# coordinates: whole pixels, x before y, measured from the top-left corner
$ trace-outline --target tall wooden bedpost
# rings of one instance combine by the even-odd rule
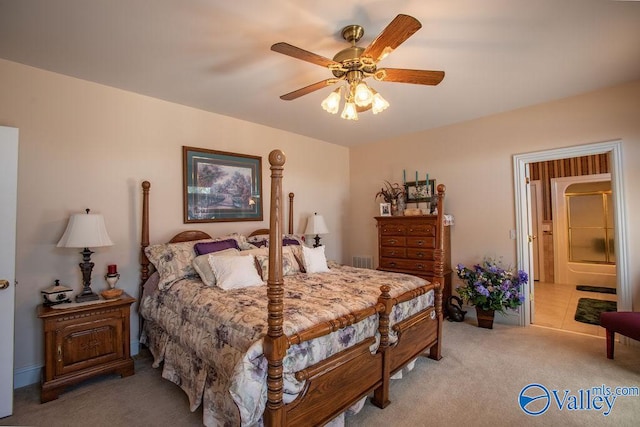
[[[283,152],[279,150],[275,150],[270,153],[269,158],[271,173],[271,193],[269,251],[269,272],[267,284],[268,310],[268,332],[264,339],[264,353],[268,362],[267,385],[267,402],[264,417],[265,426],[286,426],[286,413],[283,401],[283,361],[288,345],[287,337],[283,332],[283,299],[284,295],[282,265],[282,184],[283,168],[286,158]]]
[[[145,249],[149,244],[149,190],[151,185],[149,181],[142,181],[142,188],[143,195],[142,212],[141,237],[141,251],[140,256],[141,272],[138,301],[138,312],[140,312],[140,303],[142,299],[143,286],[149,277],[149,266],[150,262],[145,253]],[[142,334],[144,318],[139,313],[139,334]]]
[[[437,223],[439,228],[436,234],[436,248],[434,254],[434,282],[436,286],[435,291],[435,305],[438,322],[438,339],[436,344],[430,348],[430,358],[437,360],[442,358],[441,352],[442,348],[442,330],[443,326],[442,293],[444,285],[444,260],[445,256],[444,251],[444,201],[446,186],[440,183],[437,188],[438,197],[437,204]]]

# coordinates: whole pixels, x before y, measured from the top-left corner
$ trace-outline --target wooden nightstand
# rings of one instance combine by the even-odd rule
[[[124,292],[121,297],[116,300],[66,308],[38,307],[38,317],[44,321],[44,339],[45,361],[41,382],[41,403],[57,399],[60,392],[67,386],[101,374],[118,373],[123,377],[134,375],[134,362],[130,355],[130,306],[136,300]]]

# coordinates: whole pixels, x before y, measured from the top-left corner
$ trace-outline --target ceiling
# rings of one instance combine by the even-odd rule
[[[383,140],[640,79],[640,1],[587,0],[325,0],[321,2],[309,0],[0,0],[0,57],[20,63],[300,134],[332,143],[348,146]],[[445,70],[445,79],[437,87],[385,82],[370,82],[392,105],[381,114],[362,113],[358,122],[347,121],[323,111],[319,105],[332,89],[322,89],[292,101],[281,101],[278,96],[330,77],[328,69],[270,51],[271,44],[282,41],[329,58],[348,45],[340,36],[340,29],[349,24],[361,24],[366,32],[358,45],[367,46],[399,12],[415,16],[423,27],[380,63],[381,67]]]

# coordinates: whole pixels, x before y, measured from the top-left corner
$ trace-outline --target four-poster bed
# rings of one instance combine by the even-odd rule
[[[268,426],[325,424],[371,393],[372,403],[382,408],[389,404],[389,384],[391,377],[417,357],[427,352],[431,359],[441,359],[443,265],[442,248],[444,185],[438,188],[438,214],[431,216],[435,230],[436,247],[429,265],[433,270],[433,283],[414,276],[330,264],[327,272],[290,271],[287,260],[305,258],[308,254],[306,248],[284,246],[282,182],[285,156],[279,149],[270,152],[271,179],[270,227],[251,234],[268,234],[268,277],[264,286],[225,290],[203,284],[185,264],[181,270],[166,265],[181,258],[194,259],[190,243],[215,241],[206,233],[193,230],[179,233],[166,245],[149,245],[149,182],[143,182],[141,277],[143,285],[152,279],[150,263],[157,264],[156,289],[141,289],[140,314],[144,321],[141,340],[152,350],[155,366],[165,362],[163,376],[180,385],[189,397],[192,411],[203,402],[205,423],[212,425],[225,423],[251,425],[262,421]],[[289,234],[293,234],[293,196],[289,193]],[[235,235],[241,246],[248,242]],[[258,253],[253,248],[238,253]],[[210,263],[215,254],[208,254]]]

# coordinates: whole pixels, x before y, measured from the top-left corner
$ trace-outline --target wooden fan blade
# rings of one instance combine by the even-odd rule
[[[293,100],[298,98],[302,96],[334,84],[339,80],[332,78],[331,79],[327,79],[310,85],[294,91],[281,96],[279,97],[283,100]]]
[[[417,31],[421,28],[421,23],[415,18],[408,15],[398,14],[394,19],[376,38],[364,51],[362,55],[370,58],[377,62],[383,58],[395,49]]]
[[[286,55],[321,66],[326,67],[330,65],[339,65],[338,63],[330,59],[305,50],[294,46],[284,42],[280,42],[275,44],[271,46],[271,50]]]
[[[416,70],[406,69],[385,68],[377,70],[384,72],[385,76],[381,81],[429,85],[438,85],[443,79],[445,75],[445,71]]]

